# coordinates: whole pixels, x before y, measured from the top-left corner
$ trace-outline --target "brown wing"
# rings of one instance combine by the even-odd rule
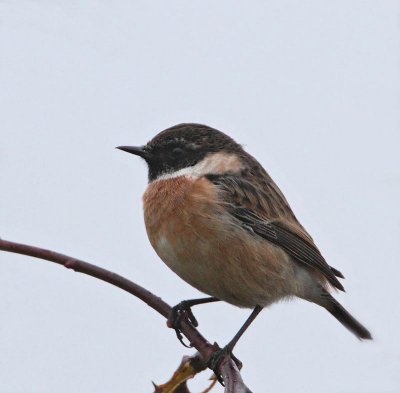
[[[268,182],[256,188],[253,183],[244,178],[232,175],[207,175],[208,180],[220,188],[222,193],[221,202],[225,204],[230,213],[247,229],[285,250],[294,260],[310,269],[318,270],[335,288],[345,291],[336,276],[344,278],[341,273],[328,265],[311,238],[297,220],[283,195],[271,179],[263,178]]]

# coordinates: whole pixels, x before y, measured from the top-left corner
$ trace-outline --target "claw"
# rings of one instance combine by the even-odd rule
[[[230,354],[231,358],[234,362],[236,365],[239,371],[240,370],[241,370],[243,366],[243,363],[231,352]]]
[[[235,363],[239,370],[241,369],[243,365],[241,361],[234,355],[233,355],[232,351],[229,347],[229,345],[228,345],[223,348],[218,350],[213,353],[207,363],[207,366],[213,371],[216,376],[219,383],[223,386],[225,386],[223,379],[219,372],[217,370],[221,363],[226,357],[230,357]]]
[[[178,329],[174,329],[177,337],[178,339],[184,347],[188,348],[192,348],[192,346],[189,342],[189,345],[184,342],[184,338],[180,330]]]
[[[219,366],[222,361],[228,354],[226,350],[226,346],[225,348],[219,349],[213,353],[207,363],[207,365],[214,373],[218,381],[221,385],[225,387],[225,384],[221,375],[218,371],[217,372]]]
[[[217,380],[221,385],[221,386],[225,387],[225,384],[223,379],[221,375],[218,373],[214,371],[214,373],[216,376]]]
[[[215,372],[218,367],[224,358],[230,355],[230,351],[228,351],[227,346],[223,348],[218,350],[213,353],[208,361],[207,366],[212,370]]]
[[[167,325],[172,328],[176,329],[180,327],[181,320],[184,318],[191,324],[195,327],[199,326],[197,320],[192,312],[190,307],[186,301],[182,301],[177,305],[173,307],[167,321]]]
[[[195,327],[198,327],[198,322],[193,313],[190,307],[189,306],[186,310],[189,322]]]
[[[197,327],[199,323],[192,312],[190,307],[186,301],[182,301],[177,305],[173,307],[167,321],[167,326],[174,329],[177,337],[181,344],[187,348],[193,347],[189,344],[188,346],[183,340],[183,336],[180,330],[180,326],[182,319],[186,319],[192,326]]]

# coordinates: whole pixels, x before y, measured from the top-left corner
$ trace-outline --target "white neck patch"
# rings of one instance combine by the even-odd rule
[[[163,174],[156,178],[154,181],[166,180],[184,176],[186,177],[197,178],[209,174],[222,174],[228,172],[235,173],[243,169],[243,165],[238,156],[234,154],[229,154],[220,152],[218,153],[214,153],[207,156],[195,165],[181,169],[177,171]]]

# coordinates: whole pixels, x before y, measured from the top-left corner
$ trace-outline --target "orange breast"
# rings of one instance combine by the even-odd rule
[[[204,178],[182,177],[157,181],[150,184],[144,195],[144,212],[146,227],[150,241],[160,258],[177,274],[188,283],[203,292],[239,306],[253,307],[257,304],[264,305],[290,294],[294,289],[290,288],[293,269],[286,255],[282,250],[267,242],[254,236],[237,223],[218,200],[218,192],[214,185]]]
[[[176,273],[187,282],[204,292],[209,293],[207,282],[210,282],[210,276],[214,274],[219,263],[216,257],[216,253],[221,253],[226,238],[225,233],[222,207],[217,202],[216,190],[212,183],[203,178],[182,177],[157,181],[150,184],[144,195],[144,215],[147,232],[152,245],[161,259]]]
[[[197,221],[211,215],[216,206],[216,197],[213,185],[207,179],[193,179],[184,176],[176,178],[157,181],[150,184],[147,189],[143,197],[145,222],[147,231],[151,242],[154,246],[161,237],[169,234],[171,238],[177,235],[183,235],[182,231],[187,232],[200,225]]]

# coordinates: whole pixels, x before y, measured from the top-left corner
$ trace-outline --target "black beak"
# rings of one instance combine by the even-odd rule
[[[145,150],[144,146],[138,146],[140,147],[132,146],[118,146],[116,148],[129,153],[139,156],[145,159],[149,157],[149,155],[148,151]]]

